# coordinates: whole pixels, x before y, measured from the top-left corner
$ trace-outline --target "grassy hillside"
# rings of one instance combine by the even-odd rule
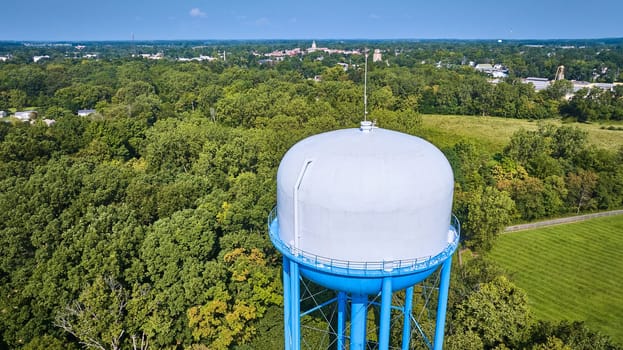
[[[442,148],[450,147],[460,140],[474,140],[493,152],[497,152],[503,149],[514,132],[520,129],[537,129],[541,122],[518,119],[491,117],[471,116],[429,115],[422,115],[423,122],[420,135]],[[602,148],[615,149],[623,145],[623,131],[602,129],[602,126],[607,126],[612,124],[593,124],[569,123],[569,125],[588,131],[589,135],[589,141],[596,146]],[[557,125],[564,124],[561,120],[550,119],[542,122]]]
[[[533,230],[505,234],[500,237],[490,256],[506,269],[516,284],[527,292],[533,312],[539,319],[554,320],[584,320],[592,328],[609,335],[616,341],[623,344],[623,329],[621,325],[623,318],[623,300],[620,295],[623,288],[623,260],[620,255],[623,250],[623,215],[589,220],[584,222],[554,226]]]

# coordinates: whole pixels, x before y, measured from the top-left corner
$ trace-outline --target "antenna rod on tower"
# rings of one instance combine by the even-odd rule
[[[135,56],[136,56],[136,50],[135,39],[134,32],[131,33],[132,45],[131,43],[132,49],[132,55]]]
[[[368,59],[367,54],[367,48],[364,48],[365,61],[364,70],[364,121],[367,121],[367,63]]]

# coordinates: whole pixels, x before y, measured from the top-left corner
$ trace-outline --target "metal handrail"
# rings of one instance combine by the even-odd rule
[[[459,242],[460,234],[460,223],[456,216],[452,215],[449,227],[455,234],[455,239],[441,252],[434,256],[421,257],[413,259],[382,261],[365,261],[367,262],[342,260],[320,256],[286,244],[278,235],[276,228],[278,224],[277,207],[274,207],[268,216],[268,228],[270,239],[279,251],[304,263],[320,268],[331,270],[339,269],[348,272],[353,272],[366,274],[370,272],[379,272],[390,273],[394,271],[404,272],[422,270],[437,265],[445,260],[454,253]]]

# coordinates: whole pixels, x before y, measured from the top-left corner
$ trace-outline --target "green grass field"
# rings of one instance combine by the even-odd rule
[[[549,119],[542,121],[532,121],[521,119],[504,118],[481,116],[422,115],[422,125],[420,135],[441,148],[450,147],[461,140],[472,140],[483,145],[485,149],[489,150],[493,153],[501,151],[508,143],[513,133],[521,129],[536,130],[540,123],[548,123],[556,125],[564,125],[560,119]],[[568,123],[564,124],[580,128],[588,132],[588,138],[590,143],[600,148],[615,149],[623,145],[623,131],[602,129],[602,125],[606,127],[614,124],[597,124]]]
[[[623,215],[593,219],[582,222],[509,233],[501,235],[490,255],[497,262],[508,272],[514,282],[528,294],[530,307],[537,319],[552,320],[583,320],[590,327],[612,337],[617,342],[623,345],[623,259],[621,255],[623,251]]]

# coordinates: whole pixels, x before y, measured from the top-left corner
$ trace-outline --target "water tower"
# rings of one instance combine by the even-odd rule
[[[452,254],[458,245],[460,228],[451,213],[454,181],[451,168],[446,158],[436,147],[424,140],[410,135],[374,127],[371,122],[362,122],[360,128],[338,130],[311,136],[294,145],[283,157],[277,173],[277,206],[268,219],[270,239],[283,256],[285,350],[299,350],[301,346],[301,327],[300,282],[303,278],[336,292],[336,298],[329,301],[337,303],[336,349],[365,349],[368,339],[366,319],[371,297],[380,299],[378,326],[378,350],[389,348],[391,324],[392,294],[406,289],[404,305],[398,309],[403,313],[401,349],[408,349],[411,335],[413,287],[440,269],[434,339],[428,346],[436,350],[442,349]]]

